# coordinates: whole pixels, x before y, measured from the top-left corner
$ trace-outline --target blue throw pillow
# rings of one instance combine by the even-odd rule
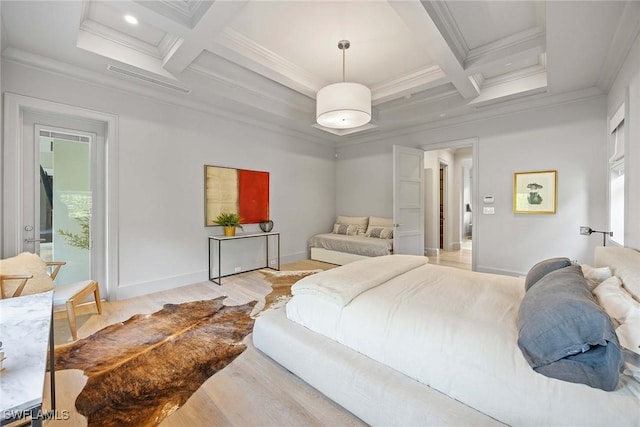
[[[519,333],[518,344],[526,360],[535,371],[546,376],[571,382],[587,384],[592,387],[610,391],[617,387],[620,369],[623,361],[619,344],[612,322],[604,310],[597,304],[588,288],[580,267],[572,265],[547,274],[527,291],[519,309],[518,322]]]
[[[563,257],[559,257],[557,258],[553,258],[541,261],[534,265],[529,271],[525,279],[525,291],[528,291],[531,286],[532,286],[549,273],[554,271],[571,265],[569,258]]]

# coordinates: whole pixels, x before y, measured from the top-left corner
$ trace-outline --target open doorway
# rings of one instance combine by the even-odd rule
[[[474,234],[473,230],[474,208],[474,182],[473,157],[475,139],[455,142],[448,146],[444,144],[422,147],[425,151],[425,254],[431,258],[433,263],[443,264],[470,270],[474,269]]]

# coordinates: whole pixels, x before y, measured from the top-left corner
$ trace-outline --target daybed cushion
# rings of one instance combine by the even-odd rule
[[[358,225],[358,235],[364,235],[366,231],[369,221],[369,217],[363,216],[365,217],[345,216],[338,216],[336,222],[337,224]]]
[[[357,236],[348,236],[330,233],[326,233],[313,236],[309,240],[309,246],[329,250],[371,257],[387,255],[392,254],[393,239],[379,239],[356,235]]]
[[[369,216],[368,226],[381,227],[393,227],[393,222],[392,218],[385,218],[381,217]]]
[[[571,262],[568,258],[562,257],[554,258],[548,259],[541,261],[533,266],[529,271],[525,279],[525,291],[527,290],[537,282],[543,277],[549,273],[558,269],[570,266]]]
[[[21,294],[26,295],[39,293],[49,291],[53,289],[53,281],[47,271],[47,265],[38,255],[28,252],[24,252],[16,256],[2,260],[0,260],[0,274],[5,275],[34,275],[28,281]],[[6,295],[12,296],[19,285],[20,280],[5,280],[4,284]]]
[[[618,384],[622,358],[618,340],[609,316],[596,302],[586,285],[580,266],[572,265],[547,274],[538,281],[526,293],[519,310],[518,317],[519,338],[518,344],[526,360],[535,371],[549,377],[576,383],[581,383],[607,391],[614,390]]]

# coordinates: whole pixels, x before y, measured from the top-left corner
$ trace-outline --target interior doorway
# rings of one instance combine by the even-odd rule
[[[474,229],[475,184],[473,163],[476,139],[467,140],[422,147],[425,151],[425,254],[432,258],[433,262],[447,264],[471,270],[475,267],[475,238]]]

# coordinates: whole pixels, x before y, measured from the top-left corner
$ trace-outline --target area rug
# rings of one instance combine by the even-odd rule
[[[137,315],[124,322],[109,326],[86,338],[56,349],[56,370],[69,369],[82,369],[89,380],[76,399],[75,405],[79,413],[87,417],[88,426],[155,426],[176,410],[211,376],[226,366],[246,349],[242,341],[252,330],[254,321],[248,316],[256,302],[235,306],[223,306],[224,296],[215,299],[178,304],[167,304],[158,312],[146,315]]]
[[[291,271],[278,271],[265,269],[259,271],[270,284],[272,288],[272,292],[265,297],[265,303],[263,308],[259,310],[254,310],[250,317],[255,318],[268,309],[275,308],[282,306],[291,298],[291,286],[301,279],[310,275],[323,271],[323,269]]]
[[[109,326],[86,338],[55,348],[55,370],[81,369],[88,378],[87,383],[76,399],[75,406],[79,413],[87,417],[88,426],[155,426],[185,403],[189,398],[207,379],[230,363],[247,348],[242,341],[252,330],[255,317],[265,310],[282,305],[289,299],[291,286],[301,278],[323,270],[287,271],[260,270],[261,275],[272,285],[272,292],[265,297],[264,307],[250,316],[256,305],[255,301],[240,306],[225,306],[222,302],[226,297],[180,304],[167,304],[157,313],[135,315],[126,321]]]

